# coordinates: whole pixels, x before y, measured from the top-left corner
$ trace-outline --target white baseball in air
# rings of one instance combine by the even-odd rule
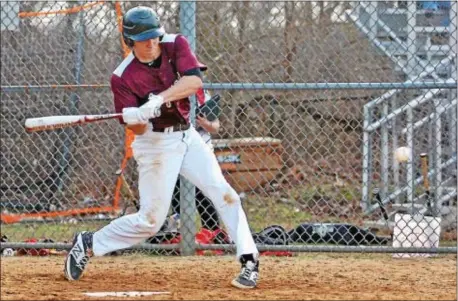
[[[405,162],[409,161],[412,155],[412,152],[410,148],[408,147],[400,147],[395,150],[395,154],[394,155],[397,162]]]

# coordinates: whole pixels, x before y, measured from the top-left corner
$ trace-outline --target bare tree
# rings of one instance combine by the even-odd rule
[[[294,15],[294,6],[295,2],[284,1],[286,2],[284,3],[285,17],[284,40],[285,49],[284,53],[286,54],[285,59],[283,64],[286,71],[284,77],[284,82],[293,82],[292,75],[294,69],[293,65],[294,61],[294,57],[296,56],[297,50],[297,44],[296,37],[297,33],[295,23],[294,25],[295,20]]]

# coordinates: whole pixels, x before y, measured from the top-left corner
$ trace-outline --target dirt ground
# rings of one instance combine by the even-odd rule
[[[302,254],[294,257],[261,257],[259,288],[249,291],[237,289],[230,286],[230,281],[239,270],[239,266],[231,256],[202,256],[190,257],[168,256],[142,256],[138,255],[102,257],[92,258],[82,278],[75,282],[69,282],[63,278],[63,257],[1,257],[1,300],[169,300],[418,300],[457,300],[457,255],[444,255],[434,258],[423,258],[395,259],[389,254]],[[125,291],[156,292],[166,292],[167,294],[133,297],[94,297],[83,295],[88,292],[127,292]]]

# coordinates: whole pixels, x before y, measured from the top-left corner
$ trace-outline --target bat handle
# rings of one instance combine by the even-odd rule
[[[424,186],[427,192],[429,193],[429,188],[428,169],[428,158],[426,153],[421,153],[420,156],[421,162],[421,166],[424,184]]]
[[[427,214],[431,214],[432,212],[431,200],[428,173],[428,158],[427,153],[421,153],[420,156],[422,173],[423,179],[423,183],[425,190],[426,198]]]
[[[374,193],[377,203],[378,203],[384,218],[387,222],[388,219],[388,215],[381,199],[380,192],[379,188],[374,188],[373,191],[373,195]]]

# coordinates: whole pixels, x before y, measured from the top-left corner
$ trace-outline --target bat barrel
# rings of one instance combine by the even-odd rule
[[[105,120],[110,119],[119,118],[123,115],[119,113],[112,114],[85,115],[74,115],[52,116],[43,117],[31,118],[26,119],[25,124],[25,128],[27,132],[34,132],[46,130],[51,130],[64,128],[72,126]]]

